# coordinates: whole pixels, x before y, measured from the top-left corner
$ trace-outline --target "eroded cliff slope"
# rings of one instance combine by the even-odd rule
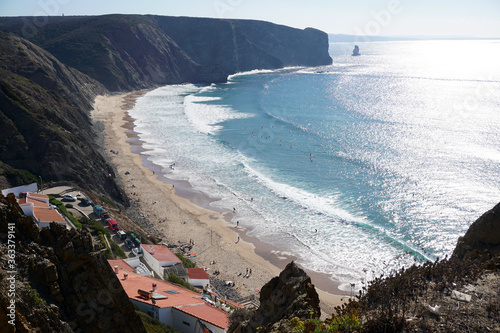
[[[94,143],[94,134],[89,112],[92,107],[95,96],[106,92],[104,86],[96,81],[59,61],[53,55],[28,41],[0,31],[0,160],[15,168],[28,170],[37,176],[41,176],[45,182],[63,180],[72,181],[87,189],[100,193],[106,193],[122,202],[127,200],[109,174],[113,175],[113,171],[98,152],[98,148]]]
[[[178,17],[130,15],[104,15],[106,16],[31,18],[27,17],[9,18],[0,18],[0,29],[13,33],[29,40],[50,52],[63,63],[73,67],[99,81],[112,91],[130,90],[162,85],[188,82],[195,83],[225,82],[229,74],[256,69],[274,69],[289,66],[317,66],[331,64],[332,60],[328,54],[328,37],[326,33],[310,28],[302,30],[260,21]],[[41,27],[35,27],[34,21],[47,22]]]

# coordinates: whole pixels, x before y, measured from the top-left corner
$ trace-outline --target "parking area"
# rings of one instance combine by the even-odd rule
[[[51,195],[66,204],[71,204],[74,208],[66,208],[79,220],[82,216],[86,216],[100,222],[104,227],[108,229],[111,235],[111,240],[117,244],[125,253],[127,257],[134,257],[136,256],[126,244],[126,239],[122,239],[117,233],[117,232],[110,229],[106,222],[102,221],[93,211],[93,204],[89,198],[82,192],[70,186],[56,186],[58,187],[47,188],[40,192],[40,194]]]

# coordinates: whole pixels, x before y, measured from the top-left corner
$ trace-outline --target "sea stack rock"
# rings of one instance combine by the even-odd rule
[[[358,45],[355,45],[352,55],[353,56],[358,56],[360,55],[359,50],[359,49]]]
[[[258,332],[293,332],[289,322],[295,317],[304,320],[311,318],[319,318],[321,313],[319,302],[319,297],[309,276],[293,262],[290,262],[279,276],[272,279],[265,285],[262,288],[260,295],[260,306],[251,316],[250,320],[240,326],[236,331],[244,333],[249,332],[256,332],[258,327]]]

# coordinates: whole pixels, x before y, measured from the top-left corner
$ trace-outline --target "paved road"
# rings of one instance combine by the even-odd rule
[[[67,209],[76,216],[80,216],[80,211],[89,217],[95,219],[108,229],[111,234],[112,238],[111,238],[125,253],[127,257],[135,257],[131,250],[127,247],[125,241],[121,239],[117,236],[116,232],[110,230],[106,223],[102,222],[93,212],[93,205],[87,205],[89,206],[84,205],[80,199],[89,198],[83,193],[70,186],[59,186],[45,189],[39,193],[46,195],[52,195],[66,204],[70,203],[79,210],[69,208]],[[74,195],[77,199],[77,201],[69,201],[62,198],[66,194]]]

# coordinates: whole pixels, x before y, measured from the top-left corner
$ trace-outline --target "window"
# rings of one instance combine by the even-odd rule
[[[183,321],[183,324],[189,327],[190,325],[191,324],[185,321]]]

